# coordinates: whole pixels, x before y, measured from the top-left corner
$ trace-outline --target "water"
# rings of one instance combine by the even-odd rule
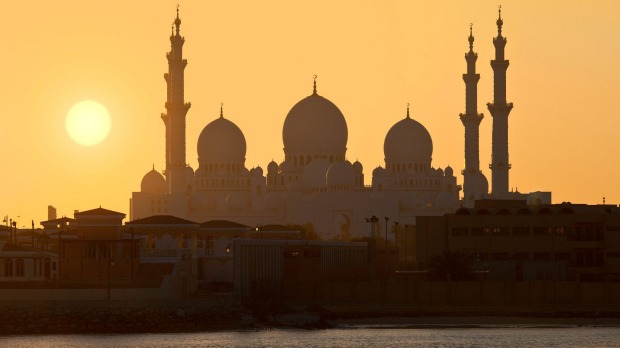
[[[388,329],[368,328],[344,328],[315,331],[293,330],[268,330],[241,332],[216,332],[161,334],[86,335],[62,335],[12,336],[0,338],[0,346],[17,348],[28,347],[58,347],[67,348],[78,347],[83,348],[98,347],[146,347],[150,348],[171,347],[342,347],[517,347],[620,347],[620,327],[608,328],[600,327],[528,328],[515,326],[498,328],[392,328]]]

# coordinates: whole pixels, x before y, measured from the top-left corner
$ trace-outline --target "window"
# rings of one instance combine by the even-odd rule
[[[512,256],[513,259],[516,260],[528,261],[530,258],[530,254],[528,253],[514,253]]]
[[[452,228],[452,230],[451,232],[452,236],[467,236],[468,234],[468,228],[464,227],[465,228]]]
[[[24,260],[22,259],[17,259],[15,263],[15,275],[19,277],[21,277],[25,276],[25,267]]]
[[[545,235],[550,234],[550,229],[546,227],[534,227],[533,232],[534,235]]]
[[[533,259],[536,261],[544,261],[551,260],[551,253],[534,253],[533,255]]]
[[[530,230],[529,227],[513,227],[513,235],[518,236],[528,235],[530,234]]]
[[[206,240],[205,248],[206,250],[206,255],[209,256],[213,256],[214,240],[213,236],[208,236]]]
[[[481,236],[486,235],[488,234],[488,230],[489,229],[485,228],[476,227],[471,229],[472,233],[472,236]]]
[[[4,276],[9,277],[13,276],[13,260],[11,259],[4,259]]]
[[[492,230],[493,234],[496,235],[508,235],[510,230],[509,229],[508,227],[494,227]]]

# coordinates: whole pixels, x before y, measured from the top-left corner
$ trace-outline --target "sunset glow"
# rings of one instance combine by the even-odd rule
[[[108,136],[111,124],[109,113],[104,106],[94,101],[87,100],[78,103],[73,106],[67,114],[66,123],[66,128],[69,135],[74,141],[82,145],[89,146],[95,145],[100,143]]]

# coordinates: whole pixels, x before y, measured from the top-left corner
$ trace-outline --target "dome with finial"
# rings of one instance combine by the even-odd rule
[[[178,29],[181,24],[181,21],[179,15],[179,5],[177,5],[177,10],[176,8],[177,13],[176,20],[175,18],[174,24],[176,25],[177,29]]]
[[[356,160],[353,164],[353,168],[355,173],[358,174],[362,174],[363,170],[363,166],[360,162]]]
[[[153,169],[146,174],[143,178],[141,182],[141,192],[151,193],[155,193],[160,194],[165,192],[166,187],[166,183],[165,179],[162,174],[156,171],[153,165]]]
[[[237,125],[225,118],[223,114],[223,108],[221,108],[219,118],[209,123],[202,131],[199,137],[197,147],[198,156],[199,163],[230,163],[234,162],[241,163],[245,163],[246,147],[246,141],[244,135]]]
[[[270,174],[276,174],[278,171],[278,164],[274,161],[273,160],[268,164],[267,169],[267,173]]]
[[[393,163],[403,163],[420,162],[430,164],[432,155],[433,147],[431,136],[425,127],[418,122],[410,118],[408,104],[406,117],[391,127],[386,136],[384,143],[384,153],[386,162]]]
[[[501,34],[501,28],[503,25],[503,21],[501,17],[501,5],[499,5],[499,9],[498,11],[499,15],[496,23],[500,31],[500,36]]]
[[[317,94],[316,89],[316,80],[313,94],[303,99],[293,106],[286,117],[283,128],[283,140],[285,152],[300,152],[309,153],[314,155],[339,153],[344,155],[348,138],[348,129],[344,116],[337,106],[327,99]]]
[[[445,176],[448,177],[452,177],[453,175],[453,169],[449,166],[447,166],[444,171]]]

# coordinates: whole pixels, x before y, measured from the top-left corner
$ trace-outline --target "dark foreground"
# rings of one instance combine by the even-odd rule
[[[120,333],[227,331],[255,330],[275,328],[325,329],[335,327],[352,327],[359,326],[387,328],[391,327],[408,328],[503,327],[513,325],[540,327],[583,326],[620,326],[620,311],[589,309],[567,311],[563,310],[542,311],[538,310],[520,310],[488,311],[478,308],[462,309],[411,309],[395,306],[318,306],[248,304],[244,306],[232,303],[222,304],[208,304],[190,301],[175,305],[166,304],[161,306],[151,304],[147,306],[118,303],[110,307],[104,303],[82,304],[22,305],[16,306],[6,305],[0,306],[0,335],[51,334]]]

